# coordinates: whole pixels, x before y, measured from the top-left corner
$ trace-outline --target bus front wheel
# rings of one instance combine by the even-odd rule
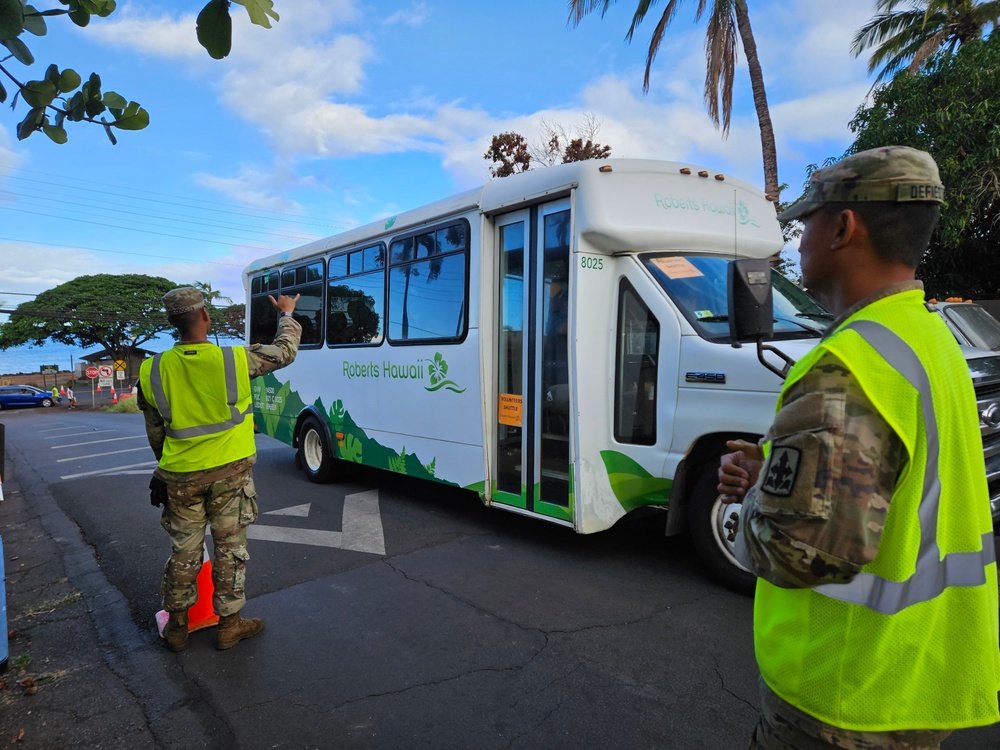
[[[298,446],[298,462],[310,481],[316,483],[329,483],[335,478],[336,472],[335,459],[322,426],[315,419],[309,418],[303,424],[299,435]]]
[[[694,491],[689,507],[689,530],[697,552],[703,563],[718,581],[735,592],[752,596],[756,585],[755,576],[735,558],[734,543],[729,538],[732,532],[726,526],[731,523],[731,516],[738,511],[736,507],[723,504],[719,499],[717,471],[714,466],[703,471]]]

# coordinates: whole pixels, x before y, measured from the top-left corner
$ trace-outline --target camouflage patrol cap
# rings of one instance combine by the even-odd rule
[[[887,202],[943,202],[944,190],[936,164],[929,153],[904,146],[887,146],[853,154],[830,166],[812,173],[806,195],[791,207],[778,215],[778,220],[783,222],[803,218],[828,203],[880,201]]]
[[[185,313],[205,307],[204,297],[201,291],[193,287],[188,286],[174,289],[163,296],[162,300],[168,317]]]

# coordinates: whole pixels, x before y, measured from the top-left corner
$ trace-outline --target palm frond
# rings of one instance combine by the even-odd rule
[[[628,31],[626,35],[626,40],[630,43],[638,26],[644,19],[651,7],[656,4],[659,0],[639,0],[638,4]],[[680,0],[669,0],[661,18],[660,25],[666,17],[666,24],[669,24],[677,5]]]
[[[907,69],[911,74],[915,74],[934,53],[944,44],[947,39],[949,34],[948,30],[941,30],[923,42],[913,55],[913,57]]]
[[[568,22],[570,22],[575,26],[579,24],[584,16],[589,14],[600,8],[601,16],[603,17],[615,0],[570,0],[569,5],[569,13]]]
[[[717,0],[713,7],[706,33],[706,75],[704,89],[704,101],[710,117],[717,128],[721,125],[724,136],[728,135],[731,120],[733,84],[735,76],[735,67],[738,54],[739,33],[732,3],[728,0]]]

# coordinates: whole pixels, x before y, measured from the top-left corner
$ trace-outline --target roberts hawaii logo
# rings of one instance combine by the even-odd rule
[[[448,368],[448,364],[441,354],[437,352],[432,360],[426,360],[429,377],[431,386],[425,386],[425,390],[433,392],[444,389],[457,393],[461,393],[465,392],[466,388],[461,388],[454,382],[447,378]]]
[[[750,211],[743,201],[739,201],[737,208],[737,216],[740,223],[744,225],[748,224],[755,227],[761,226],[750,217]]]

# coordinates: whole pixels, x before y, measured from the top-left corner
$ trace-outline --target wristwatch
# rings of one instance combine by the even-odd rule
[[[293,313],[289,311],[283,311],[279,312],[279,317],[293,317]]]

